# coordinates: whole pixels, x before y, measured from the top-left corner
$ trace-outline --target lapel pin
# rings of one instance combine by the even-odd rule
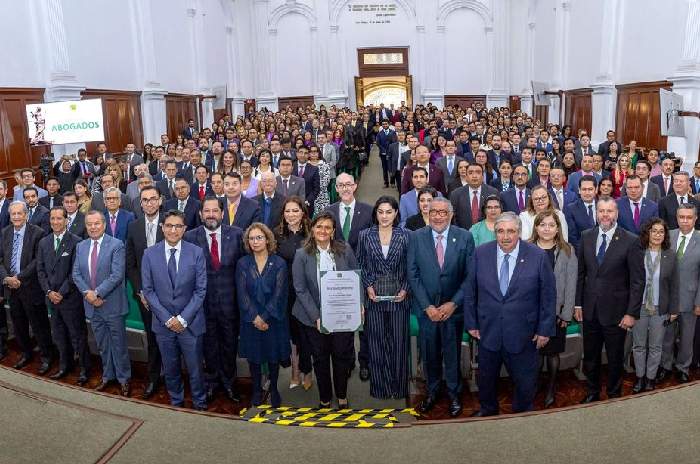
[[[525,262],[524,259],[521,259],[520,262],[523,263]]]
[[[454,242],[452,243],[456,242],[456,238],[453,237],[452,241]]]

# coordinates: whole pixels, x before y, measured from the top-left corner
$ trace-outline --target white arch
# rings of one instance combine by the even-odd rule
[[[271,12],[268,21],[268,30],[276,30],[280,19],[287,14],[296,13],[305,17],[308,21],[311,29],[315,29],[317,26],[317,20],[313,9],[306,5],[293,0],[290,0],[283,3]]]
[[[450,0],[441,6],[438,11],[437,24],[438,29],[444,29],[447,18],[452,11],[463,8],[471,10],[477,13],[483,19],[485,28],[489,29],[493,29],[493,19],[489,8],[478,0]]]
[[[342,10],[348,2],[350,0],[333,0],[331,5],[329,14],[330,24],[331,28],[338,26],[339,17]],[[395,0],[410,17],[415,17],[419,24],[423,24],[420,18],[416,17],[415,9],[412,3],[406,0]]]

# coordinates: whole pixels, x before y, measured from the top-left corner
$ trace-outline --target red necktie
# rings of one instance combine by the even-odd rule
[[[199,197],[200,201],[204,201],[203,200],[205,196],[205,190],[204,186],[200,185],[199,190]]]
[[[479,209],[479,205],[478,192],[474,190],[471,205],[471,214],[472,224],[475,224],[479,222],[480,213]]]
[[[220,263],[218,246],[218,242],[216,238],[216,233],[210,233],[211,241],[211,248],[210,252],[211,254],[212,266],[216,272],[220,267]]]

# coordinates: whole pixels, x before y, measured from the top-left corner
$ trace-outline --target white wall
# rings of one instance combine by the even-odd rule
[[[463,8],[454,11],[445,22],[445,33],[447,37],[451,38],[458,34],[462,38],[458,41],[436,44],[436,48],[444,48],[445,58],[445,94],[450,95],[466,94],[479,95],[486,94],[490,86],[486,34],[481,17],[473,11]]]
[[[575,1],[570,4],[572,19],[567,33],[569,42],[568,55],[568,68],[565,72],[565,82],[568,89],[582,88],[587,87],[594,81],[598,72],[601,41],[601,31],[602,25],[601,16],[604,6],[604,0],[588,0],[584,1]]]
[[[312,59],[313,47],[320,47],[318,43],[312,44],[311,34],[309,21],[303,15],[293,13],[282,16],[277,27],[277,34],[274,39],[272,52],[273,56],[275,75],[273,79],[273,84],[278,97],[295,96],[304,96],[313,95],[313,76]]]
[[[36,40],[36,36],[32,31],[36,30],[36,25],[30,14],[30,2],[17,2],[13,0],[0,0],[0,10],[7,13],[12,12],[12,17],[6,16],[0,29],[0,43],[2,43],[2,66],[0,66],[0,84],[4,87],[42,87],[41,70],[41,61],[37,53],[40,43]]]

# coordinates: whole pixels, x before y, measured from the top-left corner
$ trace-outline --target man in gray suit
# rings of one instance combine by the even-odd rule
[[[135,167],[143,163],[144,161],[143,156],[135,152],[136,147],[134,143],[127,143],[125,149],[124,148],[125,155],[124,159],[126,163],[127,171],[126,180],[129,182],[136,179]]]
[[[676,213],[679,229],[672,230],[670,234],[671,250],[676,252],[676,256],[678,260],[678,275],[682,277],[683,284],[679,286],[679,314],[670,316],[672,323],[666,329],[661,360],[661,366],[657,375],[657,381],[661,381],[670,376],[673,364],[678,371],[678,380],[682,383],[689,382],[689,369],[693,354],[693,345],[697,315],[700,315],[700,233],[693,228],[698,215],[694,205],[685,203],[679,206]],[[674,365],[674,344],[678,331],[680,338]]]
[[[130,202],[131,203],[140,201],[140,190],[137,182],[133,181],[127,185],[126,191],[126,195]],[[134,180],[138,180],[142,175],[148,174],[148,166],[143,163],[133,167]]]
[[[463,157],[455,155],[456,149],[455,140],[447,140],[445,147],[446,155],[440,158],[436,162],[437,167],[442,170],[446,190],[452,181],[459,176],[457,168],[458,163],[464,159]]]
[[[118,187],[114,181],[114,177],[110,174],[103,174],[100,179],[101,192],[94,192],[92,195],[91,208],[105,213],[107,209],[104,202],[103,193],[111,187]],[[128,211],[132,211],[132,203],[124,193],[120,193],[121,201],[121,207]]]
[[[498,196],[498,191],[494,188],[483,183],[483,167],[476,163],[470,163],[467,169],[467,180],[468,184],[453,191],[449,198],[454,208],[454,221],[455,225],[467,230],[473,225],[483,219],[481,215],[481,206],[486,197],[490,195],[494,195]]]
[[[118,380],[121,386],[121,396],[130,396],[130,387],[131,369],[126,337],[125,316],[128,312],[128,306],[125,287],[125,246],[121,240],[105,234],[106,223],[104,215],[99,211],[91,210],[86,214],[85,221],[89,238],[78,243],[72,275],[74,281],[84,298],[85,315],[90,321],[97,343],[102,361],[102,381],[95,390],[103,392],[111,381]]]
[[[298,196],[305,200],[305,182],[302,178],[292,175],[293,167],[293,162],[291,158],[282,156],[279,161],[279,176],[277,176],[277,181],[276,192],[285,197]]]
[[[319,133],[318,140],[318,144],[319,152],[325,162],[329,165],[330,171],[330,179],[331,185],[334,185],[333,181],[335,180],[336,176],[336,167],[339,160],[339,156],[338,151],[336,147],[333,143],[328,142],[325,134]]]

